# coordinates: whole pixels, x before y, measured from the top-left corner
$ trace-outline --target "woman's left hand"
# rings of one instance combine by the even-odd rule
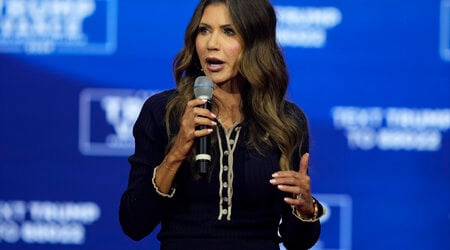
[[[296,206],[297,211],[301,214],[308,217],[312,217],[314,213],[314,207],[312,195],[311,193],[310,178],[307,173],[309,161],[309,154],[305,153],[301,158],[300,162],[299,171],[279,171],[274,173],[270,182],[271,184],[276,185],[279,190],[292,194],[292,198],[288,197],[285,197],[284,200],[288,204]]]

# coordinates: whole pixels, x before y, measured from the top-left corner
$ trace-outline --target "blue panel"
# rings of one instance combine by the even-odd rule
[[[0,0],[0,249],[158,249],[157,230],[140,242],[134,242],[122,233],[118,220],[118,207],[121,194],[126,187],[129,167],[126,157],[133,152],[132,126],[144,100],[155,92],[174,87],[171,62],[183,44],[184,30],[197,1],[143,1],[95,0],[73,1]],[[311,134],[311,163],[312,191],[329,210],[322,222],[322,234],[314,249],[368,250],[391,249],[450,249],[450,0],[375,1],[291,0],[273,0],[279,18],[278,39],[286,58],[290,73],[290,85],[287,97],[303,108],[309,118]]]

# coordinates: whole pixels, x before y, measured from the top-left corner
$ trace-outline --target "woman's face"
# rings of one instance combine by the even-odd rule
[[[196,39],[196,50],[204,73],[212,79],[214,83],[219,84],[228,82],[238,74],[238,59],[242,51],[243,45],[242,39],[236,32],[236,30],[232,23],[228,10],[225,4],[211,4],[206,7],[200,22]]]

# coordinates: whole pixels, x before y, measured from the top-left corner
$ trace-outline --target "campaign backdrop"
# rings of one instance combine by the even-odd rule
[[[157,230],[141,242],[134,242],[122,233],[118,219],[119,198],[126,187],[129,168],[127,158],[133,151],[132,127],[144,100],[159,91],[175,87],[171,69],[173,59],[183,44],[184,31],[196,4],[197,0],[169,1],[67,0],[0,0],[0,249],[68,249],[158,249]],[[313,194],[327,207],[327,215],[322,218],[322,234],[314,249],[332,250],[427,249],[450,250],[450,0],[353,1],[349,0],[273,0],[278,16],[277,36],[288,64],[290,75],[290,85],[287,98],[303,108],[308,117],[311,134],[311,155],[310,170]]]

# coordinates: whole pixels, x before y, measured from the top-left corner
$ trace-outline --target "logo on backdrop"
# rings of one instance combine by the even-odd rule
[[[86,237],[86,226],[91,225],[100,218],[101,212],[99,207],[96,203],[90,202],[64,202],[42,201],[23,201],[19,200],[13,201],[4,201],[0,200],[0,243],[6,243],[13,244],[21,241],[28,244],[51,244],[74,245],[81,245],[85,243]]]
[[[114,53],[116,49],[117,15],[117,0],[24,0],[20,1],[14,0],[0,0],[0,52],[11,53],[44,54],[109,54]]]
[[[449,130],[450,126],[450,109],[417,109],[397,107],[390,107],[386,108],[376,107],[358,107],[338,106],[331,109],[331,113],[335,129],[344,131],[349,149],[371,150],[375,148],[382,150],[402,150],[425,151],[437,151],[441,149],[442,141],[445,132]]]
[[[79,132],[79,149],[82,154],[86,155],[109,156],[126,156],[131,154],[134,149],[134,140],[132,134],[132,129],[141,108],[146,99],[150,96],[158,92],[158,90],[149,91],[145,90],[107,89],[84,89],[80,95]]]
[[[442,0],[441,4],[440,17],[440,50],[441,58],[446,61],[450,61],[450,0]]]
[[[277,29],[277,38],[280,44],[285,47],[321,48],[325,46],[327,39],[327,31],[334,28],[342,22],[342,14],[340,10],[335,7],[312,7],[284,6],[275,6],[278,20]]]

